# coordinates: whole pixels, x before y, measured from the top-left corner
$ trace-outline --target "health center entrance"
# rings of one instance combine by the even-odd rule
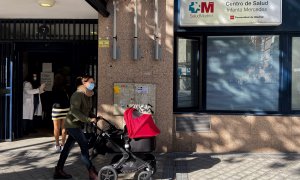
[[[22,117],[23,111],[23,83],[26,78],[36,74],[37,80],[33,88],[37,88],[42,83],[46,83],[45,92],[40,95],[42,107],[42,115],[35,117],[33,122],[39,136],[43,136],[52,135],[53,127],[51,118],[52,102],[53,97],[52,90],[55,78],[59,76],[64,78],[64,85],[69,95],[76,90],[75,83],[75,78],[80,75],[85,74],[91,74],[97,83],[98,36],[97,35],[98,24],[97,20],[4,20],[0,20],[0,69],[1,67],[0,76],[0,141],[11,141],[18,138],[27,137],[23,133],[23,121]]]

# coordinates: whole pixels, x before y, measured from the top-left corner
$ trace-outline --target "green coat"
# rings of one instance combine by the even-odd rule
[[[79,91],[75,91],[71,97],[70,102],[70,110],[67,115],[66,118],[64,125],[65,123],[65,128],[82,128],[84,124],[84,123],[92,121],[91,120],[90,116],[92,108],[92,97],[90,97],[86,96],[83,92]]]

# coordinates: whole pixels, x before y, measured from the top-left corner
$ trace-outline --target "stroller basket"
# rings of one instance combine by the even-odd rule
[[[155,137],[150,137],[152,138],[145,138],[135,139],[131,139],[131,141],[129,142],[131,149],[132,152],[151,152],[155,150],[156,140],[155,142]]]
[[[143,153],[152,152],[155,150],[156,146],[156,142],[155,137],[150,137],[152,138],[145,138],[133,139],[129,139],[129,143],[128,143],[130,147],[130,151],[136,153]],[[105,146],[107,147],[106,151],[110,153],[119,152],[121,152],[120,148],[118,148],[113,144],[111,143],[112,141],[117,144],[121,147],[124,147],[126,142],[118,137],[111,137],[111,141],[106,142]]]

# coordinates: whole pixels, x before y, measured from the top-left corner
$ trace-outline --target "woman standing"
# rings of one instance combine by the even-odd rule
[[[45,85],[44,83],[39,86],[39,87],[34,89],[33,86],[33,81],[37,81],[37,74],[31,74],[26,77],[24,82],[23,85],[23,132],[26,136],[28,133],[32,133],[36,132],[34,129],[33,117],[36,116],[42,116],[42,106],[40,98],[40,94],[44,93]],[[38,95],[36,96],[37,98],[35,100],[34,95]]]
[[[59,73],[55,75],[54,84],[53,89],[52,87],[53,96],[52,117],[54,129],[55,144],[54,149],[58,152],[62,151],[63,148],[66,140],[66,133],[67,135],[64,125],[64,123],[66,116],[70,109],[69,97],[66,91],[65,86],[65,80],[63,76],[63,75],[59,74]],[[59,143],[60,129],[62,138],[61,143]]]
[[[64,147],[60,155],[54,174],[53,179],[68,179],[73,177],[69,174],[65,173],[63,170],[64,165],[70,151],[75,142],[79,144],[81,151],[81,155],[83,162],[88,170],[89,174],[89,178],[92,180],[97,180],[97,172],[91,162],[89,155],[88,145],[88,141],[85,136],[82,130],[84,123],[89,122],[96,122],[96,118],[91,118],[96,116],[91,113],[92,107],[92,99],[94,86],[95,86],[93,77],[87,75],[85,76],[79,77],[76,79],[77,91],[72,94],[70,101],[70,110],[68,114],[65,121],[65,127],[69,135]]]

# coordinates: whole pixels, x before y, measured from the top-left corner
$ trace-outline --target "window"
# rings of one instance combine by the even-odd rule
[[[280,80],[279,35],[243,35],[241,36],[204,36],[206,45],[202,43],[202,38],[177,38],[176,78],[175,107],[175,111],[180,111],[186,108],[196,111],[214,111],[218,112],[222,111],[235,112],[276,112],[280,111]],[[200,54],[200,48],[206,46],[206,53]],[[297,102],[300,110],[300,97]],[[300,60],[299,61],[299,70],[300,68]],[[300,77],[300,69],[299,71],[299,79]],[[300,47],[300,40],[298,44]],[[300,52],[298,55],[300,59]]]
[[[292,40],[292,84],[292,90],[291,95],[292,105],[292,110],[300,110],[300,54],[299,50],[300,46],[300,37],[293,37]]]
[[[279,105],[279,36],[211,36],[207,38],[207,66],[206,103],[206,109],[209,110],[254,111],[278,111]]]

